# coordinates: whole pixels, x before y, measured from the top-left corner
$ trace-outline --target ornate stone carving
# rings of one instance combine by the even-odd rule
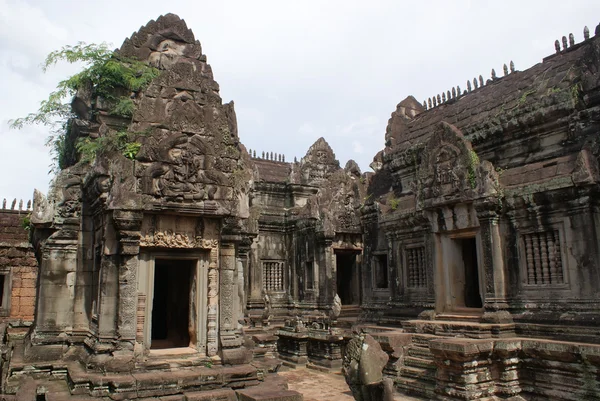
[[[177,201],[198,201],[208,199],[216,199],[219,186],[227,185],[227,177],[220,171],[215,168],[215,162],[214,149],[205,142],[199,135],[195,135],[190,138],[184,134],[168,136],[154,144],[150,142],[144,156],[155,162],[145,170],[143,182],[143,191],[148,194],[158,196]]]
[[[199,236],[191,237],[186,233],[177,233],[171,230],[166,230],[164,231],[151,232],[141,237],[140,242],[140,246],[147,247],[183,248],[203,248],[207,249],[216,248],[218,245],[218,240],[214,239],[205,239]]]
[[[470,143],[457,128],[443,121],[438,126],[428,141],[423,151],[416,187],[418,197],[421,202],[420,206],[425,208],[449,203],[475,199],[484,196],[496,196],[499,188],[498,177],[491,163],[487,161],[480,162]]]

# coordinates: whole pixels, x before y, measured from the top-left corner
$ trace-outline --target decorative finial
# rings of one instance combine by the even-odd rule
[[[503,66],[503,70],[504,76],[507,76],[508,74],[508,67],[505,63]]]
[[[431,109],[432,107],[432,99],[430,98],[428,98],[428,108]]]
[[[442,102],[445,103],[446,101],[446,95],[443,91],[442,93]]]
[[[476,78],[473,79],[474,89],[476,89],[480,86],[478,86],[478,82]]]
[[[584,40],[590,39],[589,38],[589,34],[590,36],[589,29],[587,26],[584,26],[583,34],[584,36]]]
[[[32,202],[30,199],[27,203],[27,210],[31,210],[31,206]]]
[[[457,86],[456,89],[457,94],[457,98],[461,96],[461,91],[460,86]]]
[[[559,40],[556,40],[555,43],[555,47],[556,53],[560,53],[561,49],[560,51],[560,44]]]
[[[440,104],[442,103],[440,95],[438,93],[437,98],[438,105],[442,105]]]
[[[23,210],[23,201],[24,200],[20,199],[19,204],[19,210]]]
[[[575,45],[575,42],[573,33],[570,33],[569,36],[569,46],[571,47]]]
[[[480,87],[483,87],[484,85],[484,83],[482,75],[479,76],[479,81]]]
[[[274,159],[274,153],[272,152],[270,152],[270,160],[273,161]]]
[[[470,92],[471,92],[472,88],[471,86],[471,82],[469,79],[467,82],[467,91]]]
[[[595,36],[596,36],[600,35],[600,24],[598,24],[595,29]]]
[[[433,98],[433,106],[436,107],[438,103],[437,104],[437,99],[435,95]]]
[[[7,201],[5,197],[3,200],[2,209],[6,209]]]
[[[491,77],[493,80],[497,79],[496,73],[494,68],[493,70],[492,68],[491,73]]]
[[[285,155],[282,155],[282,161],[285,162]]]
[[[451,94],[450,90],[447,90],[446,97],[448,101],[451,99]]]
[[[256,158],[256,152],[254,149],[253,153],[253,157]]]
[[[427,102],[425,101],[423,101],[423,107],[426,111],[427,109]]]
[[[456,97],[456,90],[453,86],[452,91],[452,99],[455,99]]]
[[[515,72],[514,62],[511,59],[510,64],[510,71],[511,73]]]
[[[11,210],[14,210],[16,205],[17,199],[16,201],[16,197],[12,202],[11,206]]]
[[[294,163],[297,163],[297,158],[298,157],[294,156]]]
[[[566,36],[563,36],[562,39],[563,50],[566,50],[568,46],[567,45],[567,40]]]

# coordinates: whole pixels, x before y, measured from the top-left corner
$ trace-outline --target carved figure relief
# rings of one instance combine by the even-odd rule
[[[145,149],[146,154],[157,161],[147,168],[144,174],[144,192],[156,196],[164,197],[169,200],[182,201],[199,201],[207,199],[211,200],[218,196],[219,186],[227,185],[227,177],[215,168],[215,157],[212,153],[212,149],[198,134],[188,139],[187,135],[181,134],[166,137],[153,147],[159,150]]]
[[[149,247],[181,248],[203,248],[207,249],[216,248],[218,244],[218,240],[205,239],[198,236],[196,237],[191,237],[185,233],[177,233],[171,230],[167,230],[165,231],[152,232],[142,236],[140,240],[140,246]]]
[[[462,201],[483,196],[488,196],[497,194],[498,179],[492,165],[486,161],[480,162],[470,143],[457,128],[443,121],[438,126],[426,144],[422,154],[420,167],[418,175],[418,184],[414,186],[418,193],[420,200],[425,202],[424,206],[430,206],[435,204],[446,203],[451,200]]]

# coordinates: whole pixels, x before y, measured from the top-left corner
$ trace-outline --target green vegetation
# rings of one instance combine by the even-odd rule
[[[468,178],[470,185],[472,189],[475,189],[477,185],[476,176],[476,169],[480,162],[479,158],[475,151],[471,149],[469,152]]]
[[[531,89],[524,92],[519,99],[517,103],[517,106],[519,106],[523,105],[526,101],[528,96],[533,94],[537,91],[535,89]]]
[[[572,106],[575,108],[579,105],[580,101],[582,88],[580,83],[575,83],[577,84],[572,85],[570,89],[570,97],[571,95]]]
[[[394,198],[390,198],[388,202],[389,202],[389,206],[390,206],[392,210],[396,210],[398,207],[400,202],[399,199]]]
[[[32,215],[28,214],[22,218],[22,222],[21,223],[24,230],[29,231],[31,230],[32,224],[30,219]]]
[[[111,114],[123,117],[131,118],[133,115],[135,109],[135,105],[132,99],[123,97],[123,98],[119,99],[117,103],[111,110]]]
[[[127,158],[133,160],[137,155],[141,147],[141,143],[136,141],[140,136],[147,135],[149,132],[136,132],[121,131],[110,133],[96,139],[85,138],[77,141],[76,148],[81,157],[81,161],[92,163],[98,155],[111,152],[118,152]]]
[[[49,54],[42,66],[44,72],[61,60],[70,63],[83,63],[83,70],[58,83],[56,90],[50,93],[47,99],[42,101],[37,111],[9,122],[11,127],[18,129],[30,124],[41,124],[51,127],[51,133],[46,143],[51,147],[56,169],[66,168],[69,158],[69,152],[75,147],[79,152],[85,151],[88,159],[93,152],[94,156],[103,144],[120,143],[126,135],[117,132],[114,139],[99,140],[99,145],[91,145],[92,140],[86,139],[75,144],[69,142],[70,120],[75,116],[71,108],[71,98],[80,90],[91,90],[92,99],[99,97],[114,105],[110,111],[113,115],[129,118],[133,115],[135,104],[129,95],[119,96],[126,92],[136,92],[144,89],[159,74],[158,70],[137,60],[123,57],[110,50],[107,44],[86,44],[81,42],[74,46],[66,46]],[[139,144],[132,142],[125,146],[116,146],[128,157],[139,151]]]

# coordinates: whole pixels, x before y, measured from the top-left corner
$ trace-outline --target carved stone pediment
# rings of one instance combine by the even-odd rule
[[[418,195],[420,206],[425,208],[442,204],[473,200],[483,196],[495,196],[498,192],[498,178],[491,163],[487,161],[480,162],[470,143],[457,128],[447,122],[441,122],[427,142],[421,158],[421,163],[418,174]]]
[[[306,155],[301,162],[301,179],[302,183],[306,183],[312,185],[317,185],[319,184],[328,178],[336,171],[340,169],[339,161],[335,159],[335,154],[324,138],[319,138],[309,149]]]

